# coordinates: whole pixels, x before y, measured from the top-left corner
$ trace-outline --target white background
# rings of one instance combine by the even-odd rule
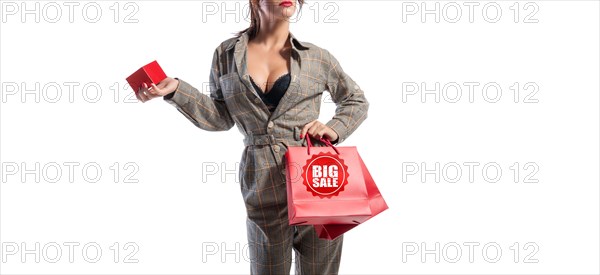
[[[515,17],[515,1],[492,2],[503,11],[496,23],[486,22],[495,17],[493,6],[484,18],[482,8],[487,2],[475,2],[472,23],[466,2],[427,2],[428,10],[439,4],[439,23],[430,13],[422,23],[421,11],[402,19],[408,8],[423,2],[379,1],[310,1],[304,7],[301,19],[289,27],[296,37],[330,50],[364,91],[371,105],[367,120],[341,146],[356,146],[391,208],[346,234],[340,274],[599,274],[599,4],[595,1],[542,1],[518,4],[519,16]],[[103,10],[97,23],[86,22],[80,1],[70,22],[66,2],[27,2],[29,10],[39,3],[42,14],[38,24],[33,14],[21,21],[22,10],[11,16],[4,0],[0,30],[0,80],[2,84],[0,151],[2,166],[0,238],[2,245],[1,274],[248,274],[246,244],[245,211],[235,172],[243,149],[242,136],[235,127],[227,132],[207,132],[194,127],[186,118],[161,99],[137,104],[124,79],[142,65],[157,59],[169,77],[179,77],[206,92],[212,52],[218,44],[249,25],[244,16],[245,0],[236,9],[235,2],[169,1],[136,1],[130,9],[113,1],[94,2]],[[455,103],[434,96],[406,95],[412,82],[433,90],[437,81],[441,96],[447,83],[456,83],[463,88],[463,97]],[[495,104],[484,100],[482,86],[496,82],[502,88],[502,97]],[[103,251],[96,264],[82,256],[82,246],[96,243]],[[82,167],[88,163],[102,168],[98,183],[82,177]],[[498,165],[502,173],[497,183],[481,175],[484,164]],[[324,124],[334,114],[335,104],[323,101],[320,119]],[[101,87],[97,103],[84,96],[83,85]],[[49,3],[62,7],[62,16],[57,23],[47,22],[55,10]],[[39,263],[32,253],[21,260],[22,249],[34,250],[38,242]],[[78,243],[71,263],[66,242]],[[478,82],[470,102],[466,82]],[[454,3],[463,11],[457,23],[451,23],[455,10]],[[438,182],[433,174],[420,175],[422,169],[434,170],[438,162]],[[72,183],[65,162],[76,162]],[[467,162],[477,163],[470,183]],[[521,90],[518,102],[514,103],[514,82]],[[462,170],[458,182],[452,182],[456,171],[454,163]],[[76,82],[71,99],[66,82]],[[50,182],[58,170],[63,174],[57,183]],[[476,244],[470,261],[468,241]],[[53,264],[56,253],[56,243],[63,255]],[[530,103],[522,101],[538,87]],[[129,253],[138,263],[124,263]],[[416,175],[407,172],[415,165],[420,169]],[[129,13],[137,23],[123,22]],[[120,247],[115,263],[114,242]],[[89,88],[87,96],[95,97],[94,88]],[[51,102],[58,92],[63,96],[56,102]],[[128,174],[138,183],[125,182]],[[210,6],[218,9],[214,14],[206,10]],[[223,165],[215,174],[209,169]],[[486,174],[494,179],[494,168]],[[225,7],[235,14],[224,15]],[[94,168],[86,174],[95,178]],[[23,169],[34,171],[22,176]],[[94,259],[94,248],[87,255]],[[16,246],[20,251],[7,253]]]

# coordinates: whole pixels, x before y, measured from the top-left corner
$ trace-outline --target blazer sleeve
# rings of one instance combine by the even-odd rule
[[[344,72],[338,60],[328,51],[326,51],[328,56],[329,68],[327,75],[326,87],[336,105],[335,116],[325,124],[334,130],[338,135],[338,139],[332,144],[337,144],[341,143],[349,137],[367,117],[369,107],[369,103],[365,97],[364,93],[353,79]]]
[[[225,131],[231,129],[235,123],[232,118],[227,108],[220,85],[219,79],[220,75],[219,62],[219,56],[217,50],[215,49],[212,62],[211,70],[209,78],[209,84],[210,96],[202,93],[190,84],[178,78],[179,82],[178,86],[175,91],[163,97],[163,99],[173,106],[197,127],[209,131]]]

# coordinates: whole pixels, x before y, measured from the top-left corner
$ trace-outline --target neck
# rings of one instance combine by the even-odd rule
[[[265,16],[261,16],[261,26],[259,32],[253,40],[253,42],[267,49],[267,50],[284,48],[287,42],[289,35],[289,21],[281,20],[264,20]]]

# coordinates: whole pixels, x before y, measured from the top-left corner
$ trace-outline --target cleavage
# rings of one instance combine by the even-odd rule
[[[262,84],[262,83],[255,81],[253,77],[250,75],[251,80],[255,83],[263,94],[269,94],[274,86],[280,81],[287,75],[290,73],[288,72],[283,72],[285,73],[281,73],[274,81],[267,81],[267,84],[265,85],[265,89],[269,91],[262,90],[264,89],[258,84]]]

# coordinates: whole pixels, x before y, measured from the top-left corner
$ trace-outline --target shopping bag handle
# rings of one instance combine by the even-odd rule
[[[324,142],[324,143],[330,147],[332,147],[337,154],[339,155],[339,151],[338,150],[329,140],[322,137],[320,137],[320,141]],[[310,148],[312,145],[308,134],[305,134],[305,137],[304,137],[307,141],[307,152],[309,156],[310,154]]]

